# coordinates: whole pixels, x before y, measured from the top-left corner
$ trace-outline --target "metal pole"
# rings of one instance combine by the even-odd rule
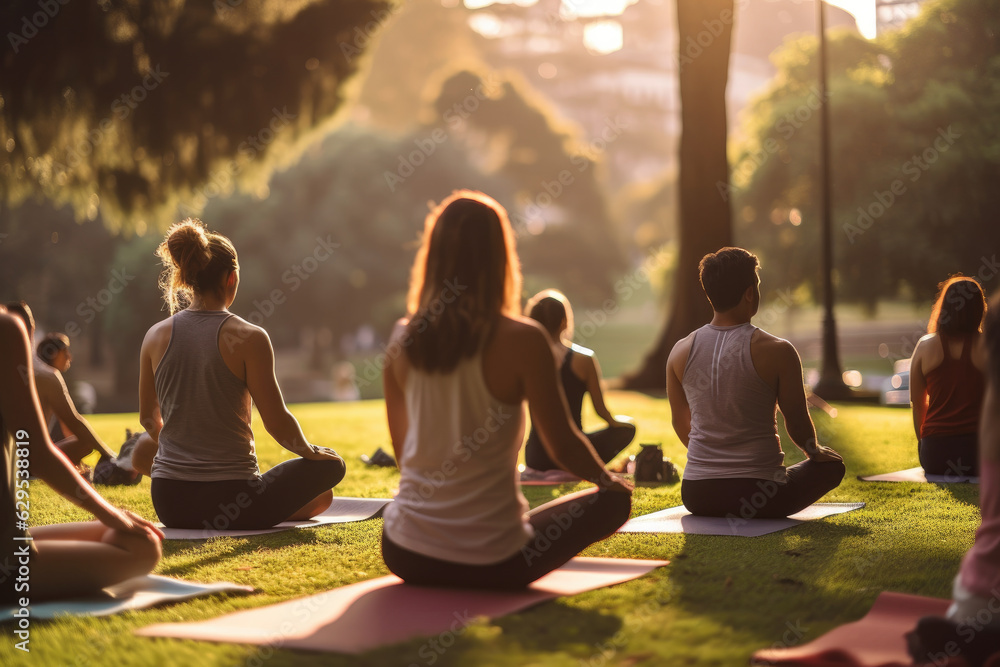
[[[836,400],[851,396],[851,390],[844,382],[838,353],[836,320],[834,315],[833,256],[831,221],[829,96],[827,86],[827,51],[824,0],[817,0],[819,43],[818,63],[819,67],[819,86],[821,99],[820,120],[821,131],[820,144],[820,181],[821,199],[820,210],[822,259],[821,264],[824,310],[822,341],[822,362],[820,379],[812,391],[823,399]]]

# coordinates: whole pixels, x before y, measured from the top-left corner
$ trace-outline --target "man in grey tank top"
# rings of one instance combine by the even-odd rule
[[[682,502],[695,515],[725,517],[735,520],[784,517],[802,510],[839,485],[846,471],[842,458],[833,450],[817,443],[815,428],[808,412],[799,354],[789,342],[766,333],[749,323],[760,305],[759,259],[745,249],[728,247],[705,256],[699,265],[700,281],[714,311],[713,320],[677,343],[670,353],[667,368],[667,388],[674,430],[689,451],[682,486]],[[777,429],[776,411],[781,410],[790,439],[807,455],[807,459],[786,469]]]

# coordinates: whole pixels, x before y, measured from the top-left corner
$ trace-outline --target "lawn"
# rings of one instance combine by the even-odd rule
[[[848,479],[824,500],[867,502],[866,508],[758,538],[669,535],[617,535],[586,550],[585,556],[669,559],[671,564],[633,582],[547,603],[519,614],[469,625],[442,654],[421,638],[356,656],[296,653],[273,648],[148,639],[132,636],[132,630],[153,623],[199,620],[309,594],[387,574],[379,554],[380,520],[246,538],[166,543],[157,574],[201,581],[223,580],[252,585],[258,592],[247,597],[215,597],[104,619],[72,619],[32,624],[30,656],[13,649],[9,625],[0,649],[0,664],[87,665],[415,665],[745,665],[754,650],[787,641],[793,644],[809,641],[837,625],[860,618],[884,589],[946,598],[961,556],[971,545],[979,519],[977,487],[962,485],[860,483],[855,476],[918,465],[909,412],[901,409],[838,405],[838,417],[815,413],[822,440],[840,450],[848,464]],[[292,406],[310,441],[335,447],[348,460],[348,474],[337,494],[386,498],[398,481],[394,470],[366,470],[357,457],[388,443],[381,400],[351,404],[315,404]],[[639,436],[628,452],[638,451],[638,442],[661,442],[666,454],[683,466],[685,452],[671,431],[666,400],[616,391],[608,396],[612,411],[633,415],[639,426]],[[87,519],[88,515],[58,498],[41,482],[32,486],[32,523],[38,524]],[[679,485],[636,489],[633,516],[681,503]],[[148,479],[137,487],[104,490],[110,500],[153,518]],[[98,415],[91,420],[103,438],[117,448],[127,427],[137,426],[136,415]],[[255,423],[261,467],[268,468],[287,456]],[[533,506],[573,487],[535,488],[524,490]],[[787,445],[788,464],[801,459],[794,446]]]

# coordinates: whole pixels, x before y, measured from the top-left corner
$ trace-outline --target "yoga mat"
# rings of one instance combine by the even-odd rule
[[[30,619],[51,619],[62,615],[81,616],[106,616],[133,610],[145,609],[159,604],[177,602],[222,592],[233,593],[252,593],[254,588],[225,582],[205,584],[179,580],[155,575],[148,575],[134,578],[105,589],[99,593],[89,597],[36,603],[29,606]],[[0,623],[13,620],[18,607],[4,606],[0,608]]]
[[[632,580],[669,563],[659,560],[607,559],[577,557],[522,590],[507,592],[466,590],[411,586],[394,576],[385,576],[310,596],[256,609],[238,612],[203,622],[152,625],[135,632],[141,636],[269,645],[278,648],[354,654],[420,636],[456,637],[467,624],[480,617],[496,618],[560,596],[571,595]]]
[[[810,506],[788,518],[770,519],[756,519],[701,517],[691,515],[683,505],[663,510],[631,519],[622,526],[618,532],[627,533],[675,533],[755,537],[775,532],[798,525],[804,522],[851,511],[864,507],[866,503],[818,503]]]
[[[859,476],[858,480],[872,482],[904,482],[927,483],[964,483],[979,484],[979,478],[954,474],[944,475],[927,475],[921,467],[888,473],[868,476]]]
[[[221,536],[238,537],[274,533],[297,528],[306,528],[324,525],[361,521],[381,516],[385,506],[392,499],[379,499],[344,497],[334,497],[332,504],[326,511],[308,520],[282,522],[270,528],[238,530],[192,529],[168,528],[159,524],[166,540],[202,540]]]
[[[897,593],[884,592],[879,595],[870,611],[860,620],[837,627],[813,641],[796,647],[766,649],[754,653],[751,664],[821,667],[910,667],[913,663],[908,654],[904,635],[914,629],[919,619],[925,616],[943,616],[951,601]]]

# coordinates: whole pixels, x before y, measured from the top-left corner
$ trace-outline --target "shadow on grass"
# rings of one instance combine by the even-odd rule
[[[175,565],[163,567],[158,573],[163,576],[183,576],[196,568],[202,568],[232,561],[236,557],[246,555],[258,555],[264,552],[273,551],[277,552],[288,546],[301,546],[309,544],[318,544],[322,542],[314,529],[293,529],[276,533],[270,533],[256,536],[212,538],[208,540],[167,540],[162,543],[164,560],[168,557],[179,556],[201,556],[189,560],[185,560]],[[232,541],[232,547],[223,552],[209,553],[203,548],[208,542],[221,539]]]

